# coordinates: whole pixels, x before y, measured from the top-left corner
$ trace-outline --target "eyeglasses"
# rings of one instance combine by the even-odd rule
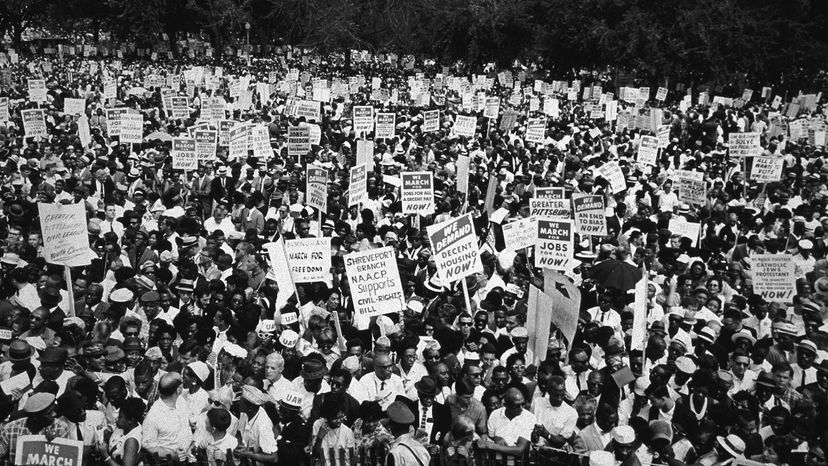
[[[209,400],[209,402],[211,405],[218,406],[222,406],[222,403],[218,400]]]
[[[472,325],[472,322],[460,322],[459,325],[463,327],[467,327]]]

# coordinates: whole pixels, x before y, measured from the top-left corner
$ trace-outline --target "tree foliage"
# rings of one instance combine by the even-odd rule
[[[422,54],[449,60],[459,60],[476,67],[491,62],[506,66],[516,59],[540,63],[556,71],[609,67],[634,73],[650,80],[727,80],[746,75],[755,80],[776,80],[790,72],[805,73],[819,68],[828,58],[828,2],[821,0],[568,0],[141,0],[5,0],[0,3],[0,32],[7,32],[18,42],[24,28],[35,26],[63,32],[110,32],[116,37],[147,46],[158,42],[165,33],[175,51],[175,41],[185,33],[204,33],[219,51],[223,45],[241,45],[245,39],[244,23],[249,22],[252,43],[264,45],[294,44],[316,48],[323,51],[357,49]]]

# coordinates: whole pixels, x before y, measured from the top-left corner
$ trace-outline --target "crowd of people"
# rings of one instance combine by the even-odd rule
[[[196,464],[349,464],[339,450],[376,453],[385,465],[470,465],[483,453],[548,462],[608,465],[764,463],[826,465],[828,405],[828,285],[825,135],[800,138],[775,130],[802,118],[824,120],[820,104],[789,114],[759,92],[742,103],[699,101],[697,89],[656,99],[654,94],[628,102],[614,100],[612,83],[595,74],[576,76],[552,90],[553,77],[538,69],[493,70],[485,79],[431,63],[394,63],[372,55],[345,68],[338,61],[299,55],[226,61],[219,68],[189,61],[68,57],[50,62],[22,55],[0,66],[0,96],[9,98],[9,120],[0,126],[0,323],[3,353],[0,368],[0,456],[14,463],[20,436],[35,434],[83,442],[84,464],[135,465],[152,458]],[[607,235],[575,235],[572,257],[563,273],[580,294],[577,331],[570,342],[553,326],[545,354],[535,354],[531,314],[552,311],[528,306],[530,287],[544,288],[544,271],[536,266],[533,248],[514,249],[504,238],[501,225],[528,217],[536,188],[563,187],[566,198],[586,194],[604,198]],[[356,315],[344,259],[349,253],[392,247],[404,293],[402,309],[377,309],[373,316]],[[218,128],[220,119],[266,126],[272,151],[232,154],[225,143],[193,170],[173,169],[170,140],[201,124]],[[482,270],[450,284],[440,279],[426,227],[468,213],[473,217]],[[92,257],[85,266],[50,263],[44,255],[42,204],[83,205]],[[331,270],[327,281],[279,286],[290,272],[272,264],[267,243],[330,236]],[[362,203],[349,204],[349,169],[356,164],[360,135],[353,130],[352,108],[363,104],[395,115],[395,137],[375,141]],[[629,264],[647,276],[645,345],[631,342],[636,318],[633,290],[610,286],[590,272],[609,260]],[[796,291],[780,301],[753,291],[752,257],[770,254],[793,256]],[[758,184],[727,148],[732,133],[759,132],[761,155],[785,161],[780,179]],[[604,117],[612,100],[631,121],[655,108],[670,136],[653,165],[638,163],[638,145],[653,130]],[[434,214],[403,214],[398,175],[413,171],[433,173]],[[144,143],[120,144],[105,110],[118,107],[144,115]],[[305,191],[308,166],[328,169],[326,210],[310,207]],[[705,202],[683,203],[675,180],[678,169],[703,173]],[[288,127],[312,122],[320,140],[299,157],[289,153]],[[22,109],[44,108],[48,137],[26,137]],[[512,125],[484,115],[477,93],[500,97],[499,114],[517,111]],[[292,101],[325,94],[317,122],[297,115]],[[548,116],[542,142],[525,142],[529,117]],[[613,160],[621,167],[626,185],[618,190],[597,168]],[[474,137],[457,136],[452,129],[458,115],[477,118]],[[28,79],[46,79],[47,101],[31,102]],[[678,217],[701,226],[695,239],[669,228]],[[187,98],[187,115],[174,117],[166,102],[171,94]],[[425,110],[440,110],[438,129],[425,132]],[[65,99],[84,99],[84,114],[64,112]],[[458,180],[458,157],[469,157],[468,183]],[[115,98],[104,99],[105,81],[118,85]],[[88,126],[91,142],[83,144],[80,128]],[[210,116],[220,96],[220,117]]]

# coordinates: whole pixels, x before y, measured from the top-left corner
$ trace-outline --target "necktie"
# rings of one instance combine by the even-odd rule
[[[423,407],[420,426],[421,429],[426,429],[427,416],[428,408],[424,406]]]
[[[804,369],[802,371],[801,383],[800,386],[803,387],[805,386],[806,373]]]
[[[580,374],[576,374],[576,383],[579,393],[581,390],[581,379]]]
[[[381,391],[383,391],[385,388],[386,383],[385,381],[381,381],[380,390]]]

